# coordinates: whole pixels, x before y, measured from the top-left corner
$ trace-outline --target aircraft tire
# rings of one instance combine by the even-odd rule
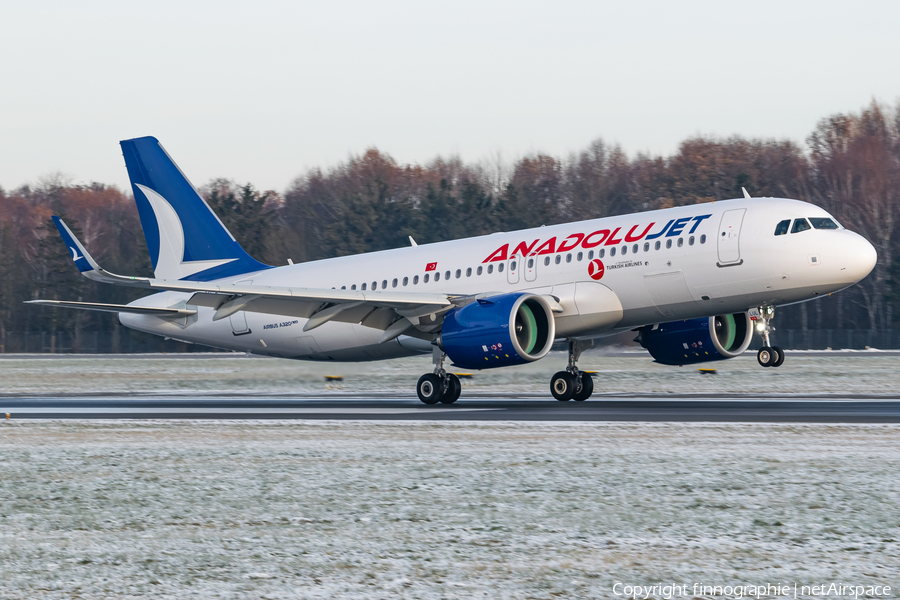
[[[590,374],[582,372],[580,376],[582,384],[581,389],[576,392],[573,397],[574,400],[579,402],[587,400],[592,395],[594,388],[593,378]]]
[[[777,359],[772,363],[771,367],[780,367],[784,362],[785,358],[785,354],[783,349],[779,347],[772,347],[772,350],[777,353]]]
[[[576,384],[575,377],[570,373],[566,371],[559,371],[551,379],[551,386],[550,384],[551,393],[556,400],[561,401],[568,401],[573,398],[576,390]]]
[[[440,402],[444,404],[453,404],[458,400],[461,394],[461,384],[459,378],[453,373],[448,374],[449,380],[449,386],[445,393],[440,397]]]
[[[438,375],[431,373],[427,373],[419,378],[417,385],[417,394],[419,398],[423,403],[431,405],[438,403],[443,395],[443,382]]]
[[[757,359],[759,364],[763,367],[768,367],[773,366],[773,364],[777,359],[778,354],[772,347],[764,346],[757,352]]]

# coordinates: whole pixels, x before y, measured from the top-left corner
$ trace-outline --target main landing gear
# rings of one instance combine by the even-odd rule
[[[774,317],[774,307],[770,306],[765,306],[758,309],[759,314],[757,324],[757,328],[763,338],[764,346],[758,350],[757,359],[760,365],[764,367],[779,367],[783,364],[785,357],[784,350],[779,347],[770,345],[770,333],[776,330],[771,326],[770,322]]]
[[[552,395],[559,401],[567,401],[571,400],[580,401],[587,400],[593,392],[594,386],[591,374],[582,371],[578,369],[576,362],[584,350],[593,346],[593,340],[578,340],[568,339],[568,365],[565,371],[557,372],[551,379],[550,387]]]
[[[461,383],[455,374],[446,372],[443,366],[443,362],[446,356],[439,348],[435,347],[434,358],[435,367],[434,372],[425,374],[420,377],[417,384],[417,395],[423,403],[431,405],[439,403],[452,404],[461,396]]]

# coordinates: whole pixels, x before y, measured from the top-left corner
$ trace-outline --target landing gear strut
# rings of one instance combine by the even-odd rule
[[[568,339],[568,365],[565,371],[557,372],[551,379],[550,387],[552,395],[559,401],[583,401],[590,397],[594,388],[591,374],[579,370],[576,363],[583,351],[593,346],[593,340],[580,340]]]
[[[417,395],[422,402],[430,405],[440,402],[444,404],[453,404],[461,395],[461,384],[458,377],[452,373],[447,373],[443,366],[446,355],[435,345],[433,356],[435,367],[433,372],[421,376],[417,384]]]
[[[775,307],[769,306],[763,306],[758,309],[758,314],[757,328],[762,336],[764,344],[757,354],[757,359],[760,365],[764,367],[779,367],[783,364],[785,357],[784,351],[779,347],[770,345],[770,333],[776,330],[770,323],[774,316]]]

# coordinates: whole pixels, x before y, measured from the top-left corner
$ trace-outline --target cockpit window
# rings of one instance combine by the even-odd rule
[[[810,217],[809,221],[815,229],[838,229],[838,225],[830,218],[816,218]]]
[[[802,218],[799,218],[794,220],[793,226],[791,232],[792,233],[796,233],[812,229],[806,219]]]
[[[782,221],[777,224],[774,235],[777,236],[784,235],[788,233],[790,226],[791,220],[787,219]]]

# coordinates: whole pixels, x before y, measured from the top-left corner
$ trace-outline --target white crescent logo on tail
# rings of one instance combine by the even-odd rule
[[[147,198],[155,214],[159,231],[159,252],[155,269],[155,277],[165,279],[181,279],[211,268],[237,260],[236,258],[226,259],[191,261],[184,261],[184,253],[185,243],[183,227],[176,211],[167,200],[155,191],[140,184],[136,184]]]
[[[79,256],[77,250],[73,247],[69,247],[69,248],[72,253],[73,257],[73,261],[78,261],[78,260],[83,258],[83,256]]]

